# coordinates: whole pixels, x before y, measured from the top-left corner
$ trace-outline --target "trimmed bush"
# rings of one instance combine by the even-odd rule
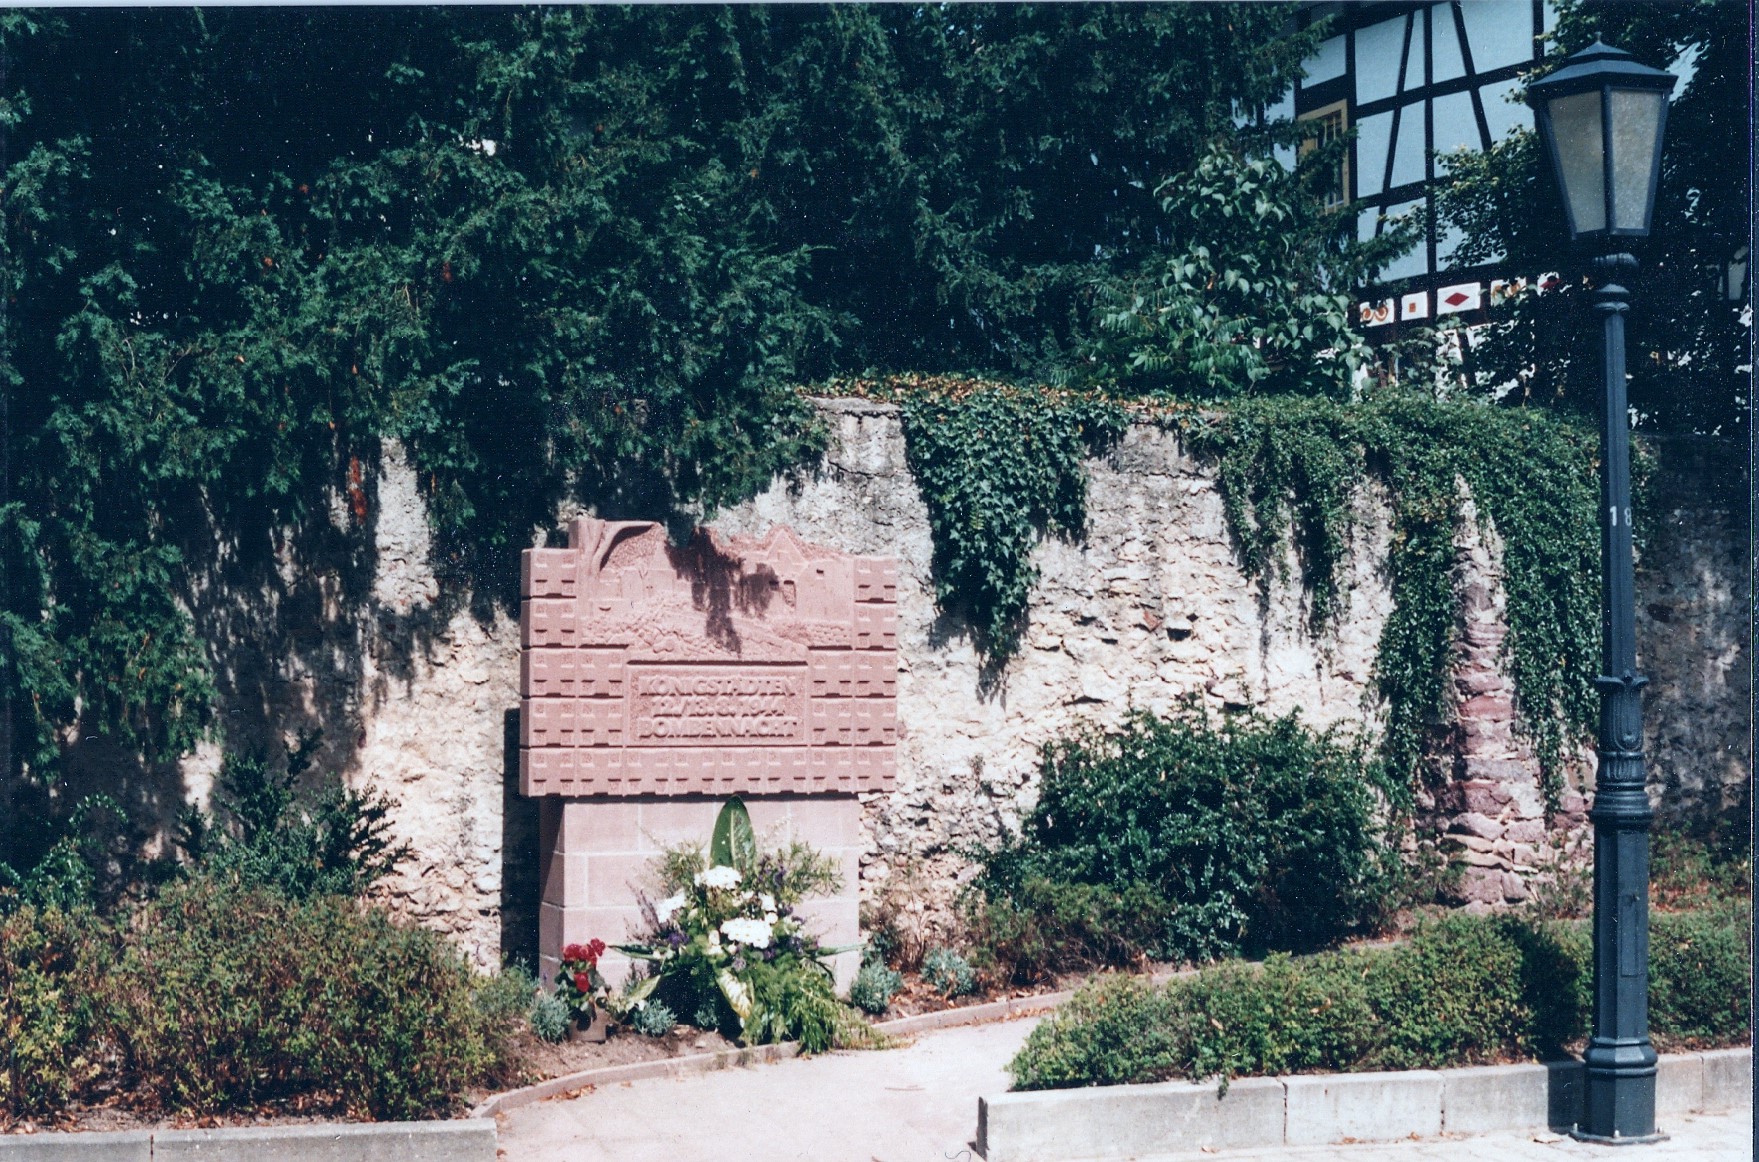
[[[0,1117],[44,1117],[103,1091],[147,1110],[207,1115],[294,1099],[307,1111],[383,1120],[445,1115],[468,1086],[500,1080],[508,1063],[509,1042],[530,1005],[530,978],[519,971],[482,979],[437,933],[395,924],[381,911],[332,895],[301,901],[198,879],[116,918],[25,906],[0,919]]]
[[[1702,912],[1653,914],[1651,920],[1650,960],[1651,974],[1650,999],[1652,1032],[1666,1048],[1704,1048],[1744,1041],[1751,1029],[1749,998],[1752,921],[1750,902],[1735,902]]]
[[[1584,925],[1538,924],[1517,916],[1453,916],[1423,925],[1404,945],[1385,950],[1328,952],[1302,958],[1274,955],[1261,965],[1226,963],[1155,989],[1132,978],[1101,977],[1036,1029],[1009,1067],[1017,1089],[1031,1089],[1305,1072],[1440,1068],[1557,1055],[1586,1033],[1591,971],[1590,941]],[[1749,1030],[1750,914],[1740,907],[1691,914],[1656,914],[1652,939],[1651,1022],[1659,1048],[1667,1049],[1744,1043]]]
[[[1040,1089],[1125,1084],[1169,1078],[1179,1074],[1184,1046],[1180,1015],[1170,994],[1134,977],[1108,974],[1097,977],[1033,1031],[1009,1067],[1016,1089]]]
[[[1248,712],[1213,721],[1198,705],[1189,704],[1167,719],[1139,712],[1115,737],[1090,732],[1047,747],[1041,766],[1041,795],[1018,840],[989,855],[980,885],[991,906],[987,926],[1002,937],[991,953],[1000,961],[1019,955],[1010,972],[1069,963],[1116,963],[1130,955],[1206,960],[1248,948],[1310,949],[1376,924],[1385,915],[1398,872],[1396,856],[1381,840],[1371,766],[1360,741],[1309,731],[1293,716],[1272,720]],[[1066,885],[1084,885],[1087,893],[1068,892]]]

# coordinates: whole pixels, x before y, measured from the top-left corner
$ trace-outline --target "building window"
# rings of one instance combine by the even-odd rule
[[[1302,114],[1298,120],[1317,122],[1319,127],[1316,135],[1302,141],[1299,156],[1304,158],[1318,149],[1344,137],[1348,129],[1347,102],[1338,101],[1327,106]],[[1350,201],[1350,171],[1348,150],[1339,157],[1332,179],[1325,188],[1324,203],[1328,209],[1345,205]]]

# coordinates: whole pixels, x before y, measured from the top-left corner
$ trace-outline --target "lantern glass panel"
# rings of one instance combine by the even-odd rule
[[[1600,231],[1606,229],[1605,160],[1600,92],[1596,90],[1556,97],[1549,102],[1549,114],[1560,179],[1576,234]]]
[[[1614,89],[1610,93],[1610,117],[1613,139],[1613,179],[1612,202],[1613,228],[1647,232],[1653,173],[1657,161],[1656,150],[1665,94],[1655,91]]]

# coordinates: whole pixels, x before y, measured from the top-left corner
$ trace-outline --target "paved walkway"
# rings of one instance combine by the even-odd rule
[[[977,1096],[1005,1091],[1008,1080],[1003,1068],[1036,1022],[1030,1018],[923,1034],[909,1047],[881,1052],[843,1053],[728,1070],[685,1079],[640,1081],[522,1107],[499,1118],[502,1156],[508,1162],[698,1162],[974,1162]],[[1656,1146],[1609,1151],[1551,1135],[1511,1134],[1449,1140],[1173,1155],[1182,1162],[1481,1162],[1560,1162],[1589,1158],[1628,1162],[1735,1162],[1753,1158],[1748,1110],[1723,1115],[1670,1118],[1663,1127],[1673,1138]]]

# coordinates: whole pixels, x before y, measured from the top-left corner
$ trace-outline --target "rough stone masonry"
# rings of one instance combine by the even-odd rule
[[[1275,585],[1264,595],[1244,577],[1228,538],[1213,469],[1190,456],[1172,433],[1137,425],[1105,461],[1092,462],[1086,538],[1041,544],[1025,645],[992,690],[980,684],[978,659],[957,623],[937,614],[931,597],[927,513],[906,465],[901,427],[893,407],[853,400],[820,404],[835,436],[825,463],[799,481],[784,481],[712,522],[724,533],[763,537],[777,524],[844,554],[897,558],[896,783],[862,792],[854,833],[841,841],[866,897],[908,876],[925,910],[944,904],[968,869],[957,851],[998,838],[1033,803],[1040,745],[1082,723],[1117,724],[1132,706],[1163,711],[1190,693],[1214,707],[1255,705],[1276,714],[1298,709],[1314,725],[1376,723],[1370,685],[1376,645],[1388,611],[1386,503],[1371,488],[1358,497],[1343,616],[1323,640],[1309,636],[1299,585]],[[506,950],[534,956],[539,892],[540,810],[518,794],[519,623],[507,613],[447,602],[435,575],[423,495],[395,444],[386,445],[372,488],[367,551],[357,552],[340,531],[328,558],[284,564],[285,592],[248,607],[216,590],[194,611],[204,632],[226,645],[220,716],[233,742],[288,733],[309,720],[327,726],[322,761],[402,802],[395,824],[417,853],[385,889],[398,908],[456,936],[485,964]],[[1654,680],[1645,695],[1651,792],[1664,816],[1732,803],[1747,782],[1746,528],[1737,451],[1705,442],[1660,448],[1655,530],[1639,566],[1639,661]],[[1481,900],[1520,898],[1543,846],[1535,765],[1516,731],[1500,651],[1503,632],[1496,546],[1467,535],[1460,544],[1461,627],[1457,723],[1439,745],[1452,749],[1455,779],[1432,800],[1432,825],[1469,869],[1468,893]],[[178,794],[204,794],[218,757],[211,745],[182,764]],[[630,883],[644,874],[643,831],[674,824],[636,821],[622,875]],[[787,811],[758,826],[791,827]],[[561,520],[548,544],[563,545]]]

